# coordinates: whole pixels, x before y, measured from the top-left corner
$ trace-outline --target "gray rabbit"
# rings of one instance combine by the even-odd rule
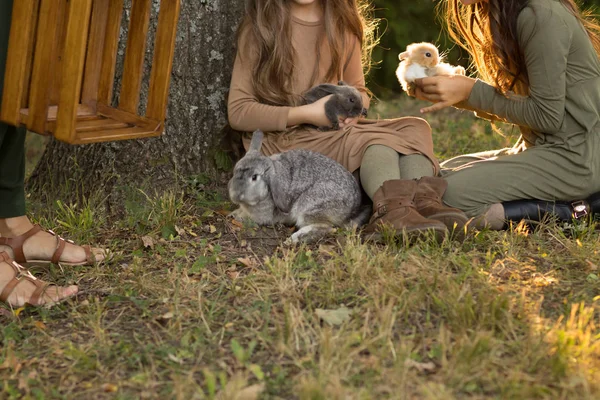
[[[339,81],[338,85],[330,84],[323,84],[313,87],[302,95],[305,104],[311,104],[328,95],[333,95],[325,104],[325,112],[327,117],[332,124],[333,129],[339,129],[339,117],[346,118],[352,118],[362,116],[366,117],[367,113],[367,109],[363,107],[363,100],[359,91],[352,86],[348,85],[344,81]],[[320,130],[326,130],[331,129],[328,127],[319,127]]]
[[[281,224],[294,225],[300,228],[287,241],[292,243],[317,239],[332,231],[334,226],[359,226],[365,223],[370,215],[370,208],[361,207],[361,192],[358,184],[350,172],[337,162],[319,153],[301,149],[293,150],[267,157],[260,152],[264,132],[257,130],[253,134],[249,150],[245,156],[239,160],[234,169],[234,174],[228,185],[230,200],[240,207],[231,214],[237,219],[250,219],[261,225]]]

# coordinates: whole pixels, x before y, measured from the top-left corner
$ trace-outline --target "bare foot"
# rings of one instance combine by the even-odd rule
[[[38,287],[46,283],[37,279],[30,274],[29,271],[17,264],[13,264],[12,260],[7,260],[8,256],[4,256],[2,252],[0,255],[0,284],[0,295],[4,289],[17,275],[21,276],[11,292],[5,302],[12,307],[20,307],[26,304],[34,302],[37,306],[54,304],[59,301],[72,296],[78,292],[77,286],[61,287],[54,285],[50,285],[37,300],[32,298]]]
[[[57,244],[57,237],[45,231],[41,231],[32,236],[25,241],[23,245],[23,252],[27,260],[50,260],[56,250]],[[34,226],[26,216],[12,218],[0,219],[0,236],[10,238],[17,237],[29,231]],[[68,263],[82,263],[86,261],[86,254],[83,247],[67,242],[59,261]],[[106,258],[106,253],[101,249],[91,249],[95,259],[98,263]],[[0,251],[6,251],[14,260],[15,256],[12,247],[0,245]]]

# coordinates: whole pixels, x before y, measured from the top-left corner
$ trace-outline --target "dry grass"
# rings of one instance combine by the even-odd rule
[[[36,219],[74,239],[92,241],[119,251],[111,262],[97,267],[41,271],[40,276],[62,282],[77,282],[86,293],[76,301],[45,310],[14,310],[10,316],[1,316],[0,398],[166,399],[251,399],[256,398],[343,399],[491,399],[600,399],[599,236],[593,223],[566,227],[546,225],[533,232],[519,226],[508,232],[481,232],[468,237],[463,243],[423,241],[411,247],[363,244],[349,231],[313,246],[293,248],[279,246],[291,231],[285,228],[260,228],[236,225],[221,216],[228,207],[221,186],[198,176],[186,192],[139,195],[133,189],[126,219],[111,222],[92,198],[84,205],[57,205],[43,208],[33,204],[31,212]],[[463,113],[445,112],[431,120],[436,132],[436,146],[441,155],[499,147],[509,143]],[[321,310],[337,310],[335,325],[329,325],[331,315]],[[384,103],[377,108],[383,117],[389,112]],[[398,101],[402,109],[411,102]]]

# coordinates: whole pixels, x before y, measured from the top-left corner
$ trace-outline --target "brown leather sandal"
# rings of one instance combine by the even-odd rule
[[[13,238],[0,237],[0,245],[4,245],[10,247],[14,254],[15,261],[20,264],[27,265],[36,264],[34,265],[55,264],[59,264],[66,266],[81,266],[94,265],[96,260],[91,247],[87,245],[81,246],[84,250],[86,255],[86,260],[78,263],[61,262],[60,259],[64,250],[66,243],[74,244],[73,241],[64,239],[51,230],[46,231],[57,238],[56,250],[50,260],[27,260],[23,251],[23,245],[25,241],[39,232],[45,230],[38,225],[36,225],[25,233],[17,237]]]
[[[56,301],[40,302],[48,289],[52,287],[58,287],[57,285],[51,284],[40,280],[36,278],[26,269],[10,258],[10,256],[5,252],[0,252],[0,263],[5,263],[11,266],[15,272],[15,276],[5,286],[0,293],[0,302],[8,303],[8,299],[17,286],[24,280],[33,283],[36,287],[36,289],[25,304],[33,306],[54,305],[66,300],[73,296],[68,296]]]

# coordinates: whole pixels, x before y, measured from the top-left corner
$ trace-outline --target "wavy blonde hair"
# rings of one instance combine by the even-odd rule
[[[528,92],[528,78],[523,51],[520,47],[517,35],[517,19],[519,14],[528,4],[530,0],[490,0],[467,6],[463,5],[459,0],[445,0],[440,3],[440,15],[445,20],[447,29],[450,37],[470,54],[477,71],[482,79],[494,85],[499,92],[505,93],[512,91],[525,96]],[[560,0],[564,5],[578,18],[587,31],[596,50],[600,55],[600,27],[592,14],[588,11],[582,12],[573,0]]]
[[[298,105],[300,99],[298,95],[290,91],[295,70],[294,65],[295,52],[292,43],[290,4],[291,0],[246,0],[245,15],[238,29],[237,36],[239,53],[244,57],[249,57],[245,49],[251,48],[256,52],[250,58],[252,70],[252,86],[260,102],[275,105]],[[326,81],[336,81],[340,78],[344,65],[350,38],[355,37],[360,40],[362,52],[362,62],[365,73],[369,71],[371,63],[371,52],[376,43],[375,35],[377,23],[371,16],[371,8],[368,0],[319,0],[324,10],[324,37],[327,41],[331,50],[332,63],[325,77]],[[318,72],[318,64],[313,72],[313,84]],[[318,58],[320,51],[318,46],[315,50]]]

